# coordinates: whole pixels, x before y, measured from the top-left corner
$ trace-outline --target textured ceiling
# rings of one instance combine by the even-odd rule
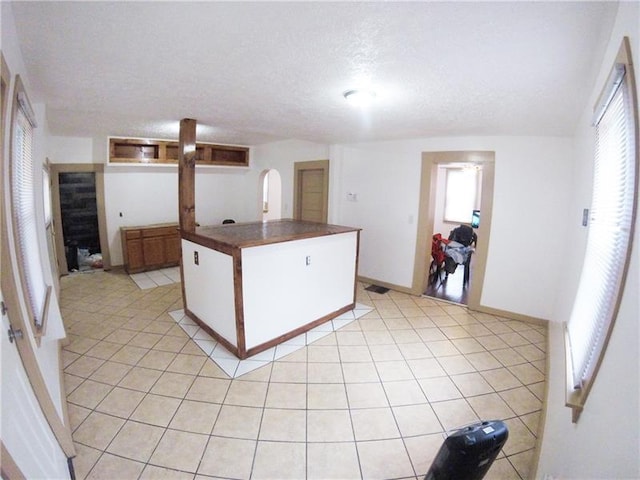
[[[602,52],[598,47],[612,25],[618,4],[609,2],[435,2],[412,3],[244,2],[48,2],[13,2],[12,7],[34,100],[46,103],[50,131],[57,135],[85,136],[115,135],[176,138],[178,121],[185,117],[198,119],[198,140],[251,145],[286,138],[332,143],[450,135],[571,135],[587,99]],[[377,91],[376,103],[364,111],[350,106],[342,97],[343,91],[365,85],[372,85]]]

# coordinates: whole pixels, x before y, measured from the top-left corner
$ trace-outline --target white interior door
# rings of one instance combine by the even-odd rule
[[[8,314],[2,313],[1,348],[1,395],[0,399],[1,411],[0,435],[4,446],[26,478],[33,479],[66,479],[70,478],[66,456],[52,432],[35,396],[14,342],[10,342],[9,337],[10,324]],[[0,302],[3,297],[0,291]]]

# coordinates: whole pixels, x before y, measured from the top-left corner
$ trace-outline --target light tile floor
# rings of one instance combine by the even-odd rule
[[[129,275],[129,276],[140,289],[148,289],[180,282],[181,280],[179,267],[170,267],[167,268],[138,273]]]
[[[439,301],[392,292],[380,295],[357,288],[357,301],[375,309],[321,339],[239,377],[231,379],[168,314],[182,308],[180,283],[142,290],[124,273],[98,272],[93,275],[63,277],[61,305],[70,340],[63,353],[69,415],[78,454],[74,461],[77,479],[210,479],[422,479],[442,442],[444,431],[481,419],[503,418],[510,430],[510,437],[486,478],[501,479],[527,478],[532,467],[544,392],[546,328],[480,313]]]
[[[303,348],[344,327],[355,320],[372,311],[371,307],[357,303],[354,309],[310,330],[276,346],[252,356],[248,359],[240,360],[232,353],[214,339],[185,314],[183,309],[168,313],[192,340],[231,378],[239,377]],[[273,321],[273,319],[265,318],[260,321]]]

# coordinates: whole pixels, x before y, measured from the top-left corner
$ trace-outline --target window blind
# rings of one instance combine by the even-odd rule
[[[41,330],[44,323],[45,307],[49,289],[44,280],[39,246],[37,239],[35,199],[35,185],[32,150],[34,125],[33,114],[25,97],[18,94],[18,105],[13,128],[14,134],[13,138],[11,179],[12,193],[12,204],[16,233],[16,238],[19,261],[21,265],[22,281],[25,288],[25,293],[36,329]]]
[[[634,122],[631,103],[626,86],[624,65],[617,65],[607,85],[608,91],[596,114],[596,144],[594,164],[594,180],[590,220],[585,257],[577,294],[566,332],[574,389],[581,389],[592,379],[616,312],[626,265],[633,227],[636,181]]]

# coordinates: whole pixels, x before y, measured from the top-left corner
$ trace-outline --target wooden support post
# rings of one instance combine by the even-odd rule
[[[179,142],[179,151],[178,155],[179,165],[179,223],[181,231],[194,233],[196,225],[195,216],[195,170],[196,148],[196,120],[192,119],[183,119],[180,121]]]

